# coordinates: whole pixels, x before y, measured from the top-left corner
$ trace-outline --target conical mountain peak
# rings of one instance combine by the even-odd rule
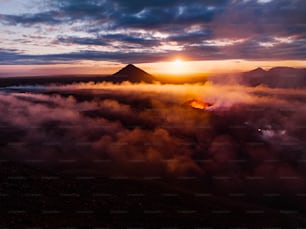
[[[153,82],[153,76],[148,73],[132,64],[129,64],[123,68],[114,74],[113,73],[113,77],[116,77],[116,80],[124,81],[137,82]]]
[[[255,69],[250,72],[262,72],[260,73],[266,72],[263,68],[259,67]]]

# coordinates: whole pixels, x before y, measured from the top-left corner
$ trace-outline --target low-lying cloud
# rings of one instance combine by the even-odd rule
[[[306,157],[305,146],[306,126],[305,107],[306,95],[303,90],[279,89],[272,89],[264,87],[224,86],[211,84],[177,85],[139,84],[124,83],[115,85],[110,83],[82,83],[63,86],[36,86],[35,91],[28,87],[15,87],[13,91],[3,91],[0,95],[1,134],[0,142],[2,154],[11,159],[25,161],[29,164],[40,160],[40,166],[48,166],[65,170],[74,169],[90,169],[95,172],[112,176],[153,177],[192,177],[200,179],[203,186],[209,185],[218,189],[248,190],[257,189],[273,189],[283,191],[298,191],[305,187]],[[185,102],[194,99],[213,104],[205,110],[194,109]]]

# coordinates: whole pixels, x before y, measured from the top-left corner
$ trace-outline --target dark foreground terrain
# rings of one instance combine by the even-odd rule
[[[1,177],[0,194],[1,202],[0,213],[1,227],[16,228],[27,228],[31,227],[48,228],[180,228],[300,228],[306,225],[304,214],[296,211],[292,202],[288,200],[288,205],[279,205],[278,201],[282,201],[287,197],[275,195],[263,197],[252,197],[242,193],[229,193],[225,195],[216,195],[210,192],[202,193],[179,189],[158,179],[148,178],[144,180],[128,179],[124,177],[103,177],[77,173],[66,175],[49,172],[37,169],[32,166],[26,166],[22,164],[1,161]],[[185,184],[197,182],[182,179],[177,182]],[[295,202],[304,201],[305,196],[295,197]],[[266,205],[262,205],[264,201]]]

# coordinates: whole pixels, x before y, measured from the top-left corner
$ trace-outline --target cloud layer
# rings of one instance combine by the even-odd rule
[[[305,60],[305,13],[306,5],[304,0],[289,1],[285,0],[258,1],[254,0],[220,0],[216,1],[204,0],[187,1],[183,0],[175,1],[170,0],[149,2],[137,1],[105,0],[75,1],[70,0],[64,1],[36,1],[33,10],[29,11],[31,3],[27,1],[27,6],[16,11],[8,8],[6,13],[0,14],[1,33],[5,34],[1,39],[0,64],[33,64],[60,63],[79,60],[104,60],[124,63],[131,62],[135,63],[152,62],[166,59],[170,56],[183,55],[192,60],[247,59],[291,60]],[[9,7],[13,8],[14,0]]]
[[[210,84],[200,85],[153,85],[124,83],[120,85],[87,83],[62,86],[37,87],[34,94],[30,87],[17,89],[29,91],[27,93],[5,92],[0,93],[1,128],[0,132],[1,136],[0,141],[2,155],[12,159],[34,163],[38,166],[56,168],[64,170],[89,169],[96,173],[112,176],[125,176],[141,178],[156,177],[187,179],[200,179],[199,186],[212,187],[218,190],[237,190],[241,191],[264,190],[274,190],[282,192],[300,192],[305,186],[305,138],[306,134],[305,103],[305,93],[301,90],[279,89],[271,89],[263,87],[251,88],[239,86],[219,86]],[[191,98],[214,104],[206,110],[198,110],[186,105]]]

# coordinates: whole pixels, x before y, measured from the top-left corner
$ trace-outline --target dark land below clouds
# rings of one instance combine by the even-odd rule
[[[180,179],[176,185],[154,178],[144,180],[115,177],[94,176],[82,173],[64,174],[43,169],[39,169],[35,166],[22,163],[1,161],[1,169],[0,197],[1,201],[0,212],[0,226],[6,228],[22,228],[29,227],[52,228],[152,228],[292,228],[300,228],[306,225],[305,212],[305,198],[301,195],[296,197],[292,203],[292,198],[271,193],[271,194],[252,196],[233,192],[226,195],[210,192],[199,192],[188,189],[177,188],[177,186],[192,186],[196,181]]]

